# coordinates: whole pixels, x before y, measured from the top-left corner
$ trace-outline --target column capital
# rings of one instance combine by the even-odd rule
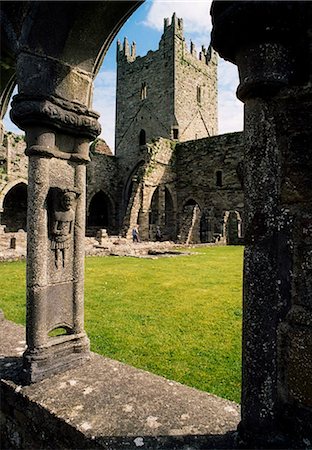
[[[298,35],[301,34],[305,25],[309,21],[307,11],[307,2],[301,1],[291,1],[283,2],[267,0],[268,1],[225,1],[213,0],[211,8],[211,12],[213,28],[212,33],[212,46],[219,53],[221,57],[236,64],[236,55],[243,47],[265,42],[279,42],[289,46],[298,39]]]
[[[11,115],[12,121],[25,131],[28,127],[37,126],[43,126],[60,131],[81,137],[85,137],[93,141],[101,132],[101,127],[98,121],[99,115],[95,112],[87,109],[87,107],[76,102],[71,102],[60,97],[54,96],[31,96],[20,94],[13,96]]]
[[[213,27],[212,34],[212,45],[221,57],[237,65],[239,70],[240,80],[237,95],[243,101],[251,97],[264,97],[273,95],[280,89],[291,84],[299,84],[305,75],[302,71],[302,54],[299,50],[300,44],[307,30],[312,11],[311,5],[306,2],[298,1],[279,2],[275,1],[218,1],[214,0],[211,9]]]

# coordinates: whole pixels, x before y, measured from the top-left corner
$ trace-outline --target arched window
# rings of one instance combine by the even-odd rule
[[[146,143],[146,133],[144,129],[141,129],[139,136],[139,145],[145,145]]]
[[[143,82],[141,85],[140,97],[142,101],[143,100],[146,99],[147,95],[147,87],[146,82]]]
[[[222,172],[223,171],[219,170],[217,171],[216,172],[216,186],[218,187],[222,187]]]
[[[200,86],[197,86],[197,100],[198,104],[201,104],[202,100],[202,90]]]

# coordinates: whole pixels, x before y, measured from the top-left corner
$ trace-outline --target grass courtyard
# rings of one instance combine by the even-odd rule
[[[239,402],[241,377],[242,263],[243,247],[203,247],[194,249],[195,255],[169,258],[147,259],[120,257],[86,257],[85,292],[85,326],[91,341],[92,350],[101,354],[197,388]],[[21,324],[25,324],[25,263],[21,262],[1,263],[0,307],[7,318]]]

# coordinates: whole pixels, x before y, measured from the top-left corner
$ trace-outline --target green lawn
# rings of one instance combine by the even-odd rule
[[[241,355],[241,334],[242,260],[243,247],[207,247],[194,250],[200,254],[172,258],[146,259],[119,257],[86,257],[85,304],[85,315],[86,329],[91,341],[92,350],[96,352],[232,400],[240,401]],[[2,282],[0,289],[0,305],[6,317],[19,323],[25,323],[25,282],[24,277],[25,263],[21,262],[1,263]]]

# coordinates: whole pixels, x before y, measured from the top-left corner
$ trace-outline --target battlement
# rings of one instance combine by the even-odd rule
[[[159,48],[154,53],[160,52],[168,48],[167,44],[169,40],[171,45],[182,45],[185,57],[194,58],[194,61],[208,65],[212,59],[216,62],[217,58],[216,54],[209,44],[208,50],[204,45],[201,46],[201,50],[197,52],[195,45],[191,40],[190,43],[190,47],[187,46],[183,33],[183,19],[176,16],[175,12],[171,19],[171,23],[169,18],[164,18],[164,31],[159,43]],[[124,62],[131,63],[138,59],[144,59],[146,55],[142,57],[136,57],[136,43],[133,41],[131,45],[125,36],[123,44],[120,40],[117,43],[117,61],[120,65]],[[175,43],[175,36],[179,40]]]
[[[215,57],[213,59],[216,59],[216,54],[213,50],[209,44],[208,50],[203,44],[201,47],[201,51],[197,52],[195,45],[191,40],[190,42],[190,49],[188,50],[186,43],[185,46],[185,50],[191,55],[198,61],[200,61],[207,65],[209,64],[212,59],[213,56]]]
[[[133,41],[131,45],[129,43],[127,37],[126,38],[125,36],[123,44],[119,39],[117,42],[117,62],[118,62],[123,59],[125,59],[129,62],[133,62],[136,58],[136,43]]]
[[[176,16],[176,13],[173,13],[171,21],[171,23],[169,23],[169,18],[165,18],[164,21],[164,32],[165,34],[167,30],[170,29],[174,28],[176,32],[181,32],[179,33],[183,34],[183,19]]]
[[[199,139],[217,134],[217,55],[215,51],[204,46],[197,53],[194,42],[187,46],[183,33],[183,20],[174,14],[171,19],[164,19],[164,30],[157,50],[149,50],[145,56],[137,56],[135,43],[130,44],[126,37],[122,43],[118,41],[117,54],[116,132],[116,155],[132,161],[127,164],[134,166],[140,156],[141,146],[152,139],[161,137],[181,142],[194,139]]]

